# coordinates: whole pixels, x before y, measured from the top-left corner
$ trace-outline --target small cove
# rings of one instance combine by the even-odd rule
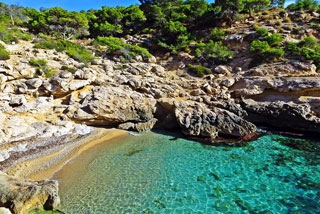
[[[319,142],[316,143],[273,135],[264,136],[244,147],[216,147],[205,145],[189,140],[151,132],[138,136],[123,136],[95,146],[68,163],[54,178],[60,181],[60,194],[62,202],[59,209],[67,214],[72,213],[171,213],[320,213],[320,164]]]

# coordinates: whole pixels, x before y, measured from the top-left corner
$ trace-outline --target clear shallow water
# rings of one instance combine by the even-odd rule
[[[59,209],[66,213],[95,213],[121,214],[128,213],[193,213],[320,213],[320,144],[311,144],[302,140],[296,140],[272,135],[263,137],[245,147],[237,148],[208,146],[183,139],[175,139],[171,136],[149,133],[143,136],[127,137],[97,147],[74,160],[55,176],[60,182],[60,194],[62,203]],[[292,142],[299,146],[292,146]]]

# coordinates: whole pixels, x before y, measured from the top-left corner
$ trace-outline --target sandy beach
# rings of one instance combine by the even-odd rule
[[[7,172],[8,174],[30,179],[35,181],[40,180],[49,179],[67,163],[71,160],[75,158],[82,153],[98,144],[102,143],[106,143],[110,140],[119,137],[128,135],[126,131],[114,129],[108,129],[96,128],[92,133],[87,136],[83,138],[72,140],[75,141],[66,145],[62,148],[52,153],[47,154],[39,155],[35,158],[23,161],[10,168]]]

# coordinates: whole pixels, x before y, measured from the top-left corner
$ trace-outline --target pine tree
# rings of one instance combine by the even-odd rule
[[[271,4],[269,4],[273,7],[282,7],[280,8],[284,7],[285,3],[285,0],[271,0]]]

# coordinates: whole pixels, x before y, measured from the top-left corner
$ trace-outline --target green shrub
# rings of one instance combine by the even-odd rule
[[[18,41],[18,39],[11,33],[10,32],[6,27],[7,26],[0,26],[0,40],[1,40],[7,44],[11,44],[13,42],[17,43]]]
[[[3,49],[3,47],[0,43],[0,60],[6,60],[10,59],[10,54],[7,50],[6,51],[4,47]]]
[[[173,54],[177,54],[182,50],[189,52],[189,47],[188,47],[193,40],[193,39],[188,38],[191,36],[188,34],[183,34],[185,35],[181,35],[177,36],[175,44],[172,44],[158,40],[158,42],[157,44],[161,47],[171,51]]]
[[[45,76],[45,77],[49,78],[53,76],[54,76],[55,73],[49,68],[47,66],[47,61],[44,59],[35,59],[33,58],[29,60],[30,65],[31,65],[36,68],[39,73],[43,73]]]
[[[114,54],[115,52],[119,53],[127,59],[130,59],[136,56],[140,55],[146,59],[151,57],[152,56],[148,51],[148,50],[139,46],[125,43],[124,42],[121,38],[111,37],[113,36],[107,37],[100,37],[98,36],[92,43],[93,45],[97,45],[106,46],[107,48],[107,52],[111,54]]]
[[[312,37],[307,37],[298,43],[290,42],[289,41],[286,45],[287,50],[289,51],[291,55],[299,59],[300,60],[313,60],[317,67],[318,69],[320,66],[320,46],[316,39]]]
[[[38,43],[34,45],[35,48],[48,49],[54,49],[59,52],[65,51],[68,56],[80,62],[85,62],[83,63],[91,62],[94,57],[92,56],[92,52],[88,50],[84,47],[78,44],[70,42],[71,41],[57,40],[41,40],[39,41],[35,41]]]
[[[91,62],[93,58],[92,53],[84,48],[69,48],[67,49],[66,50],[66,54],[70,57],[77,61],[87,63],[87,62]]]
[[[50,40],[51,38],[51,37],[42,33],[39,33],[37,36],[41,39],[46,40]]]
[[[41,69],[45,67],[46,67],[47,63],[47,61],[43,59],[35,59],[33,58],[29,60],[30,65],[31,65],[37,68]]]
[[[226,35],[225,31],[217,28],[214,28],[211,32],[210,36],[212,40],[217,41],[224,39],[225,35]]]
[[[11,28],[5,25],[0,25],[0,40],[1,40],[7,44],[11,44],[13,42],[18,43],[19,41],[19,39],[28,41],[32,40],[32,35],[26,32],[23,32],[19,29],[15,27],[11,27]]]
[[[34,48],[43,49],[56,49],[57,47],[57,42],[54,40],[50,40],[51,39],[47,40],[37,40],[33,42],[37,44],[34,45]]]
[[[31,41],[33,38],[33,37],[30,33],[26,32],[23,32],[19,30],[17,30],[16,33],[16,37],[19,39],[27,41]]]
[[[284,17],[284,22],[291,23],[293,21],[289,18],[291,17],[286,17],[285,19]]]
[[[259,28],[255,31],[259,34],[257,35],[264,37],[268,35],[268,30],[265,28]]]
[[[249,49],[251,52],[262,53],[269,49],[270,49],[270,47],[268,43],[269,42],[257,40],[255,40],[250,44]]]
[[[280,48],[279,49],[275,48],[271,48],[267,41],[254,40],[250,45],[249,48],[250,51],[253,55],[257,63],[264,61],[276,61],[280,58],[284,56],[284,50]]]
[[[228,51],[228,49],[225,45],[224,47],[221,42],[214,42],[211,40],[210,39],[209,43],[198,43],[196,46],[195,54],[197,58],[206,60],[213,60],[224,63],[232,59],[234,52],[232,51]]]
[[[189,45],[194,39],[188,31],[188,30],[185,24],[180,21],[176,20],[174,21],[170,21],[164,22],[164,26],[161,30],[161,38],[160,36],[157,42],[158,46],[159,46],[170,51],[175,54],[177,54],[182,50],[187,51]]]
[[[299,43],[300,45],[301,46],[305,48],[312,48],[310,49],[317,47],[315,46],[319,46],[319,45],[316,38],[312,37],[306,37]]]
[[[280,46],[283,40],[281,35],[276,33],[274,34],[273,34],[269,36],[266,37],[266,39],[267,41],[270,46]]]
[[[61,70],[68,71],[73,74],[76,72],[76,69],[63,65],[61,68]]]
[[[46,67],[47,68],[42,69],[43,73],[44,71],[45,77],[49,78],[54,76],[55,74],[51,69]]]
[[[313,10],[317,9],[318,6],[318,2],[314,0],[299,0],[297,1],[295,2],[297,3],[290,4],[288,7],[289,10]]]
[[[274,61],[278,61],[276,60],[283,57],[285,53],[283,49],[279,48],[270,48],[270,49],[266,51],[264,55],[265,55],[267,59]]]
[[[113,37],[112,36],[108,37],[102,37],[98,36],[92,43],[94,45],[108,46],[107,47],[109,51],[115,51],[121,49],[124,42],[123,41],[121,38]]]
[[[251,26],[256,30],[262,26],[262,24],[258,22],[256,22]]]
[[[188,66],[187,67],[189,72],[196,75],[200,77],[202,77],[208,74],[211,74],[212,73],[210,69],[202,66],[200,65],[194,65],[188,64]]]

